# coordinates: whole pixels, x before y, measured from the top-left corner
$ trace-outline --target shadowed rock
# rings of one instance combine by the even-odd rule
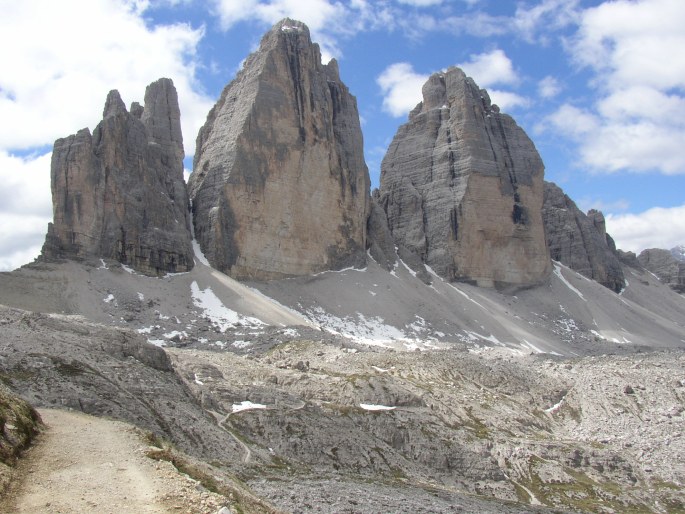
[[[674,256],[674,252],[667,249],[647,249],[641,252],[637,258],[639,262],[644,268],[653,273],[663,282],[667,284],[675,291],[681,293],[685,293],[685,262],[679,260]]]
[[[235,80],[226,87],[199,134],[190,185],[196,236],[205,255],[213,266],[238,278],[269,279],[364,265],[366,242],[366,225],[369,209],[369,175],[363,156],[363,146],[356,101],[339,78],[337,62],[322,65],[319,46],[312,43],[307,27],[300,22],[286,19],[277,24],[263,37],[259,50],[249,56]]]
[[[545,188],[544,205],[542,211],[547,241],[552,259],[558,261],[591,279],[618,293],[625,286],[625,280],[613,239],[606,233],[605,220],[602,213],[594,209],[584,214],[568,196],[555,184],[546,181]]]
[[[423,101],[410,113],[408,122],[400,127],[383,161],[381,169],[380,202],[387,214],[390,229],[397,246],[415,254],[436,272],[449,280],[469,281],[484,286],[504,288],[535,285],[549,275],[550,265],[540,214],[542,203],[544,166],[532,142],[510,116],[500,113],[497,105],[492,105],[486,91],[481,89],[457,67],[446,72],[432,75],[423,87]]]
[[[102,120],[92,134],[87,129],[55,142],[52,158],[51,175],[54,221],[49,226],[41,258],[48,260],[67,258],[78,259],[98,257],[116,260],[146,274],[156,275],[190,270],[193,265],[187,194],[183,177],[183,150],[177,94],[171,79],[161,79],[147,86],[144,107],[134,103],[129,114],[117,90],[111,91],[107,97]]]

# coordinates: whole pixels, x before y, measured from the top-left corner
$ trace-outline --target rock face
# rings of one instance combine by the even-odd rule
[[[172,272],[188,271],[194,265],[191,241],[187,193],[183,177],[183,150],[177,94],[171,79],[161,79],[147,86],[144,107],[134,102],[129,113],[118,92],[112,90],[107,97],[102,120],[92,134],[87,129],[55,142],[52,158],[51,175],[54,221],[49,227],[42,253],[43,259],[100,257],[114,259],[146,274],[156,275]]]
[[[618,292],[625,286],[625,279],[613,240],[606,232],[604,215],[596,210],[590,210],[586,215],[576,205],[557,185],[545,181],[544,202],[542,213],[547,241],[552,259],[558,261],[591,279],[595,280],[613,291]]]
[[[486,91],[481,89],[458,68],[451,68],[445,74],[433,74],[423,88],[423,101],[410,113],[408,122],[399,129],[381,165],[380,202],[387,214],[390,229],[397,246],[419,256],[423,262],[448,280],[468,281],[483,286],[503,288],[535,285],[545,279],[551,269],[540,213],[543,199],[543,180],[544,166],[532,142],[510,116],[500,113],[497,105],[492,105]]]
[[[675,291],[681,293],[685,293],[685,262],[679,260],[673,255],[673,251],[662,249],[648,249],[641,252],[638,257],[638,261],[644,268],[658,276],[661,281],[667,284]]]
[[[369,177],[363,154],[362,136],[355,99],[340,80],[336,61],[323,66],[318,45],[312,44],[307,27],[300,22],[285,19],[264,36],[258,51],[249,56],[235,80],[226,87],[199,134],[190,186],[196,236],[204,253],[213,266],[237,278],[269,279],[306,274],[364,264],[366,244],[366,225],[369,209]]]

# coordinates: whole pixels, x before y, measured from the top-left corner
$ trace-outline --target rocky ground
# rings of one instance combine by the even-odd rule
[[[682,429],[685,406],[682,299],[644,271],[626,269],[627,287],[619,296],[559,265],[549,285],[510,296],[469,286],[448,284],[436,279],[428,286],[400,266],[388,273],[370,268],[246,287],[199,264],[191,273],[157,279],[140,276],[110,262],[86,266],[73,263],[30,268],[0,276],[3,301],[41,313],[6,307],[0,308],[0,377],[12,389],[35,406],[68,409],[130,422],[172,445],[156,452],[156,458],[190,464],[226,496],[233,494],[245,512],[451,512],[528,512],[536,510],[611,512],[676,512],[684,508],[685,442]]]

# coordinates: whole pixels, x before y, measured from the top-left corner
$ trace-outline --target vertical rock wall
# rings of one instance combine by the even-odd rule
[[[381,171],[380,202],[387,214],[390,229],[397,245],[417,255],[438,274],[450,280],[469,281],[482,286],[504,288],[534,285],[544,280],[551,271],[540,212],[543,199],[543,164],[532,142],[510,116],[500,113],[496,105],[492,105],[486,91],[481,89],[457,67],[431,76],[423,88],[423,100],[410,114],[408,122],[399,129],[383,161]]]
[[[363,154],[363,146],[356,101],[340,80],[336,61],[322,66],[318,45],[312,44],[307,27],[299,21],[283,20],[264,36],[258,51],[249,56],[235,80],[225,88],[198,135],[194,166],[189,185],[194,215],[196,236],[204,253],[213,266],[237,278],[268,279],[307,274],[365,263],[366,223],[369,211],[369,177]]]
[[[603,214],[596,210],[590,210],[586,216],[569,197],[555,184],[546,182],[544,199],[543,214],[546,236],[552,259],[557,261],[617,292],[625,286],[625,280],[620,262],[613,241],[607,233]]]
[[[50,224],[42,254],[43,259],[103,257],[116,260],[146,274],[156,275],[172,272],[188,271],[193,265],[187,194],[183,177],[183,150],[177,94],[171,79],[161,79],[147,86],[144,108],[135,102],[128,112],[118,92],[112,90],[107,97],[102,120],[92,134],[87,129],[55,142],[52,155],[51,176],[54,222]]]

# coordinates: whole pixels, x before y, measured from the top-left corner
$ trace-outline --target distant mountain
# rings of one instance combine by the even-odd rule
[[[675,257],[672,250],[658,249],[645,249],[638,257],[638,261],[644,268],[653,273],[663,282],[667,284],[676,291],[681,293],[685,292],[685,259],[681,260]]]
[[[679,261],[684,262],[685,262],[685,245],[678,245],[680,246],[673,247],[670,251],[674,258]]]

